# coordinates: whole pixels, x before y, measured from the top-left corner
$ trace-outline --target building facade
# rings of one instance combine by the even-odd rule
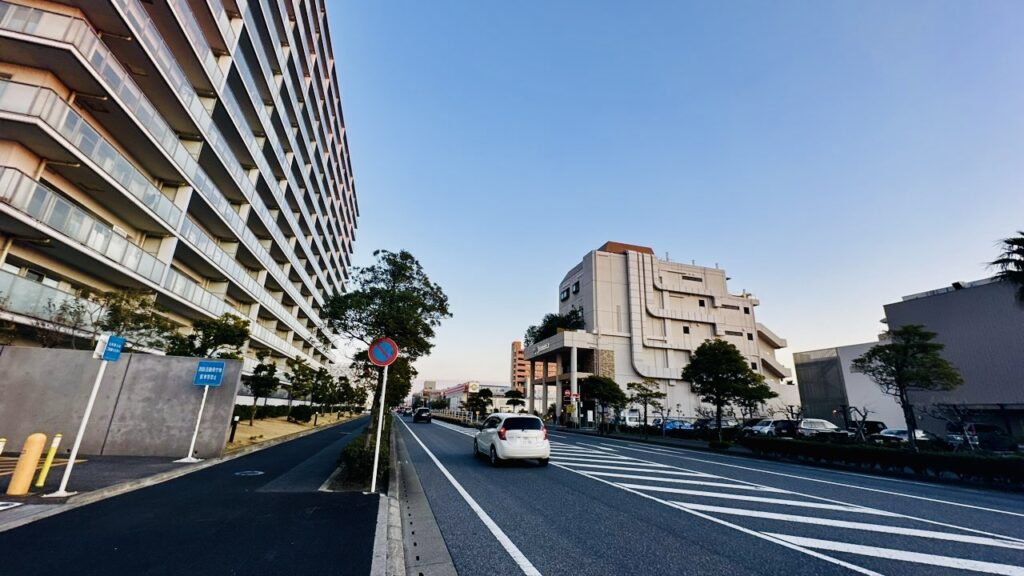
[[[251,337],[246,365],[258,348],[278,358],[304,357],[316,368],[329,361],[333,349],[322,341],[324,296],[345,290],[358,209],[324,0],[285,2],[278,0],[63,0],[0,0],[0,282],[5,320],[23,324],[43,322],[55,304],[77,299],[87,291],[137,290],[153,294],[169,318],[185,329],[196,319],[234,314],[250,320]]]
[[[862,355],[879,342],[861,344],[795,353],[794,363],[804,417],[826,419],[843,428],[853,424],[854,420],[846,407],[869,411],[868,420],[884,422],[889,428],[905,428],[906,424],[902,409],[894,397],[883,392],[879,385],[863,374],[852,371],[851,364],[854,359]]]
[[[574,400],[580,379],[593,374],[611,377],[621,386],[646,378],[656,380],[667,395],[664,404],[675,415],[694,416],[702,406],[680,375],[694,350],[706,340],[720,338],[736,346],[779,396],[769,403],[781,407],[800,403],[796,386],[784,383],[791,373],[775,359],[775,351],[785,347],[787,342],[756,320],[755,308],[760,302],[750,294],[730,294],[725,270],[665,261],[656,258],[651,248],[610,242],[591,252],[565,275],[559,286],[559,313],[566,314],[574,308],[582,310],[586,328],[578,331],[566,331],[526,348],[526,361],[554,366],[555,375],[533,379],[533,402],[547,408],[552,402],[559,417],[564,407],[573,404],[574,420],[587,411]]]
[[[972,419],[978,423],[996,424],[1013,436],[1024,436],[1024,304],[1016,300],[1014,284],[992,278],[973,282],[957,282],[948,287],[908,296],[884,307],[887,324],[891,330],[910,324],[918,324],[937,334],[936,340],[945,346],[941,355],[959,370],[964,381],[960,387],[947,391],[912,391],[911,399],[915,406],[923,408],[945,405],[957,406],[970,410]],[[926,416],[921,425],[935,432],[944,432],[944,422]]]
[[[521,341],[513,341],[511,348],[511,369],[510,382],[513,387],[523,392],[529,379],[528,371],[530,363],[526,360],[523,345]],[[544,365],[535,363],[534,368],[536,372],[532,376],[532,378],[539,378],[543,377]],[[548,365],[548,376],[554,376],[554,365]]]

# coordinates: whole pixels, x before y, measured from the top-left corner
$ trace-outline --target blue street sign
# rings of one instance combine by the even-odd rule
[[[221,361],[201,360],[198,365],[194,378],[193,384],[199,386],[211,386],[215,387],[221,385],[226,362]]]
[[[124,337],[116,336],[111,335],[108,339],[102,355],[102,360],[112,362],[116,362],[120,356],[126,341]]]

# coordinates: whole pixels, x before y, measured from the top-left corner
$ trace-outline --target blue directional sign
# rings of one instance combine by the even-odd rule
[[[124,337],[116,336],[113,335],[108,337],[102,356],[102,360],[112,362],[116,362],[120,356],[126,341]]]
[[[201,360],[198,365],[194,378],[193,384],[199,386],[211,386],[216,387],[221,385],[226,362],[221,361]]]

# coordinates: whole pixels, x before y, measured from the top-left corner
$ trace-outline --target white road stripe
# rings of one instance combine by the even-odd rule
[[[786,514],[753,510],[697,504],[681,503],[677,504],[691,510],[697,510],[705,512],[735,515],[749,517],[825,526],[925,538],[1013,549],[1018,550],[1024,550],[1024,544],[1017,542],[1002,540],[993,538],[892,526]]]
[[[620,486],[633,489],[701,497],[737,500],[777,505],[781,505],[864,514],[892,517],[898,517],[898,515],[884,511],[855,507],[794,500],[763,497],[715,492],[681,489],[625,483],[616,483]],[[682,504],[689,504],[686,502],[678,502]]]
[[[574,467],[593,468],[605,470],[617,470],[641,472],[650,472],[686,476],[711,477],[707,474],[694,472],[684,472],[673,470],[667,467],[662,469],[656,468],[645,468],[618,466],[603,464],[594,464],[570,462],[560,462],[563,467]]]
[[[587,457],[587,458],[571,456],[558,456],[557,460],[571,463],[574,462],[597,463],[604,464],[630,464],[634,463],[640,465],[669,468],[663,465],[645,463],[630,459],[603,459]]]
[[[407,430],[476,514],[497,540],[517,564],[524,574],[531,576],[541,576],[541,574],[511,540],[443,465],[402,419],[398,419]]]
[[[679,484],[694,485],[756,491],[779,493],[788,493],[784,490],[775,488],[767,488],[755,486],[718,482],[712,482],[701,480],[691,480],[626,474],[605,472],[588,472],[588,474],[604,477],[611,477]]]
[[[792,544],[809,548],[869,556],[879,558],[909,562],[956,569],[973,571],[1002,576],[1024,576],[1024,567],[945,556],[936,555],[885,548],[778,534],[764,533],[769,536]]]
[[[576,473],[594,480],[623,490],[630,493],[683,511],[689,514],[738,531],[743,533],[784,547],[830,563],[844,567],[854,572],[868,576],[884,576],[879,573],[833,557],[773,537],[694,510],[689,510],[676,506],[670,502],[645,493],[627,488],[613,482],[587,474],[586,471],[574,470],[561,464],[552,463],[557,467]]]

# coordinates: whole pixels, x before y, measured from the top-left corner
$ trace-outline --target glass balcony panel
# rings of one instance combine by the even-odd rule
[[[45,221],[52,227],[59,230],[64,231],[68,217],[73,209],[72,205],[68,202],[60,198],[56,198],[48,216]]]
[[[111,259],[117,262],[122,262],[128,243],[126,239],[118,235],[115,234],[110,237],[107,248],[104,253]]]
[[[87,246],[101,253],[105,253],[105,249],[112,235],[112,231],[94,223],[90,232],[89,237],[86,243]]]

